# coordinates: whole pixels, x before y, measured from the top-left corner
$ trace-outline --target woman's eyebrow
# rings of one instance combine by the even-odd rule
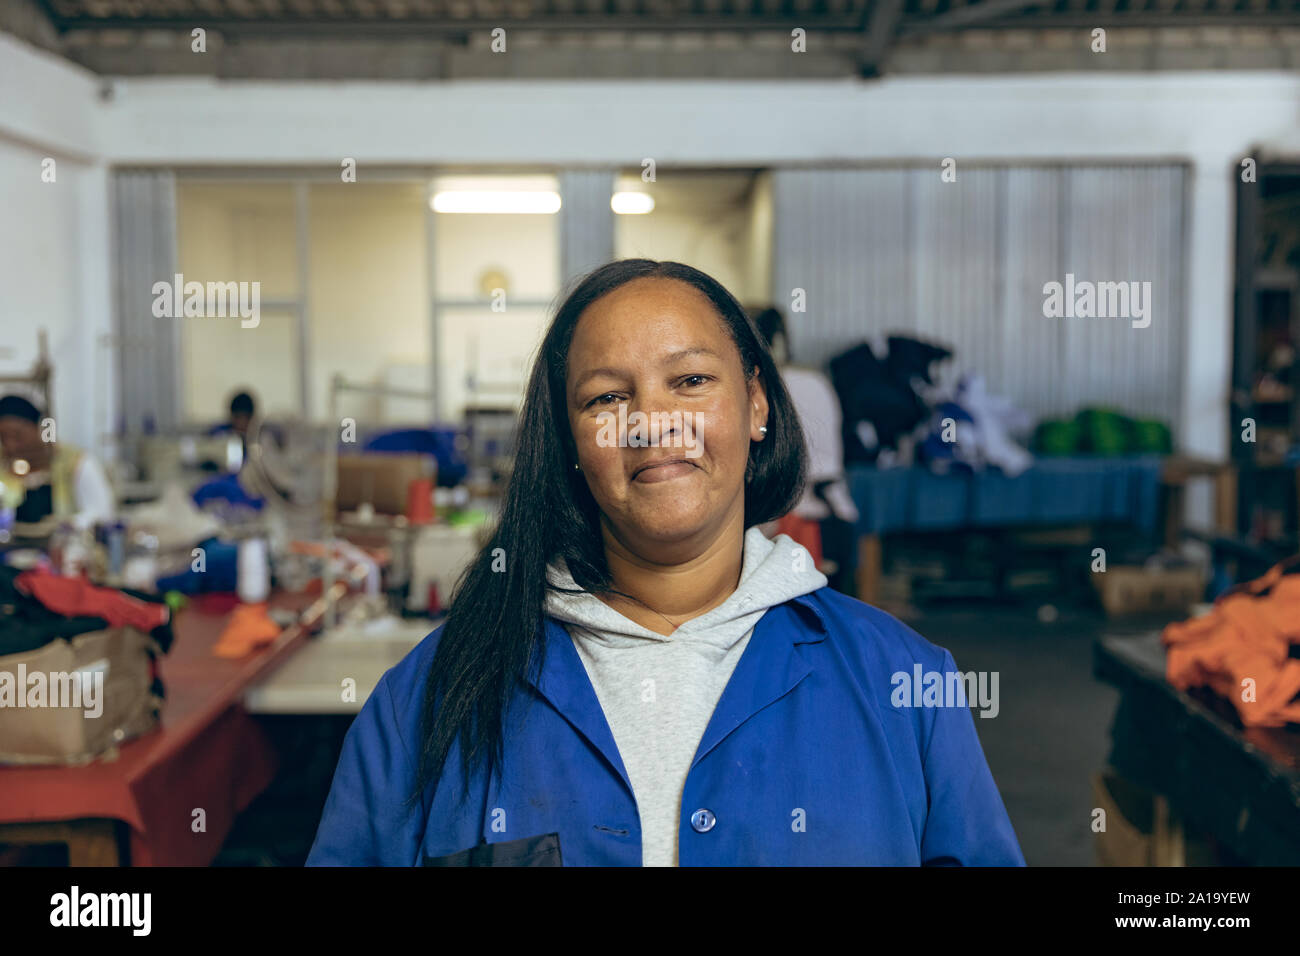
[[[626,370],[609,367],[600,367],[586,371],[576,378],[572,387],[575,394],[590,379],[605,376],[615,378],[625,378],[629,375]],[[722,358],[717,353],[710,349],[702,347],[692,347],[674,352],[661,359],[659,364],[663,366],[670,365],[686,358],[698,355],[706,356],[718,359]]]
[[[717,353],[709,349],[702,347],[692,347],[672,353],[661,360],[661,365],[668,365],[685,358],[697,355],[702,355],[717,358],[721,358]]]
[[[604,376],[614,378],[627,378],[627,371],[609,367],[600,367],[586,371],[575,379],[572,389],[575,393],[580,390],[585,383],[591,379]]]

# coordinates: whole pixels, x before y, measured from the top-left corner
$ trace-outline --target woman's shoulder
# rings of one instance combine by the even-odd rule
[[[846,654],[856,655],[866,663],[890,668],[890,673],[902,669],[910,670],[918,662],[928,670],[942,670],[952,658],[948,651],[923,637],[907,624],[885,611],[829,587],[825,586],[806,596],[825,626],[828,639]]]
[[[413,709],[420,711],[438,648],[446,628],[446,618],[438,625],[395,665],[385,672],[376,688],[382,688],[392,696],[394,705],[399,713],[408,712]],[[545,621],[540,626],[545,633]]]
[[[395,714],[420,714],[419,702],[423,700],[434,657],[445,625],[439,624],[396,664],[383,674],[375,689],[375,695],[382,691],[391,697]]]

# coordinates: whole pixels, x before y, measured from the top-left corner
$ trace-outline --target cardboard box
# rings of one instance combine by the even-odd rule
[[[31,651],[0,657],[0,764],[82,764],[113,750],[117,745],[156,727],[162,702],[153,692],[151,656],[159,648],[149,635],[127,626],[80,634],[70,639],[57,639]]]
[[[1102,572],[1092,573],[1092,580],[1108,616],[1113,617],[1151,613],[1186,614],[1193,605],[1201,602],[1206,584],[1205,575],[1199,568],[1190,567],[1149,569],[1141,566],[1113,566]]]
[[[436,461],[432,456],[414,453],[363,454],[338,458],[336,504],[338,511],[350,511],[365,503],[369,503],[377,513],[396,515],[404,514],[406,510],[408,486],[412,480],[436,476]]]

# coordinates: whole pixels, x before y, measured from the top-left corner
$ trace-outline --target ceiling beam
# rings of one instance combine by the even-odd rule
[[[395,19],[361,17],[307,18],[281,14],[267,17],[226,15],[196,11],[193,16],[98,17],[88,16],[59,17],[50,0],[0,0],[39,10],[60,34],[110,30],[167,30],[187,33],[197,26],[232,34],[366,36],[414,35],[459,37],[499,27],[522,32],[623,32],[628,33],[729,32],[742,34],[763,31],[786,33],[798,25],[812,32],[861,34],[862,42],[857,56],[863,75],[874,75],[897,39],[971,27],[993,30],[1007,29],[1119,27],[1149,28],[1190,27],[1288,27],[1300,25],[1300,10],[1232,13],[1230,2],[1211,10],[1208,4],[1195,12],[1114,11],[1114,0],[1101,0],[1097,11],[1071,10],[1060,12],[1050,9],[1053,0],[977,0],[936,15],[920,14],[904,16],[904,0],[875,0],[850,15],[735,15],[573,14],[527,17],[417,17]],[[232,9],[227,1],[220,9]]]
[[[37,47],[60,53],[61,41],[56,22],[47,4],[37,0],[6,0],[0,3],[0,32],[9,33]]]
[[[793,27],[804,26],[812,32],[859,32],[862,28],[860,16],[790,16],[740,17],[710,16],[662,17],[651,15],[601,15],[587,16],[493,17],[326,20],[320,19],[218,17],[199,15],[193,17],[83,18],[62,21],[59,25],[63,32],[95,30],[189,30],[197,26],[231,32],[266,32],[336,33],[348,35],[397,33],[462,34],[499,27],[517,31],[614,32],[713,32],[718,31],[741,32],[773,31],[787,34]]]
[[[1222,12],[1218,13],[1161,14],[1157,13],[1086,13],[1070,12],[1064,14],[1028,11],[1021,15],[1010,14],[994,23],[978,24],[983,30],[1090,29],[1101,27],[1112,29],[1136,28],[1147,29],[1182,29],[1206,27],[1267,29],[1300,26],[1300,10],[1284,12],[1259,14]],[[906,21],[899,28],[900,35],[915,36],[936,32],[925,22]]]
[[[858,59],[859,75],[864,78],[872,78],[880,75],[883,62],[898,28],[903,6],[903,0],[873,0],[869,22],[864,32]]]
[[[938,15],[909,23],[906,32],[910,33],[938,31],[982,24],[986,21],[1024,12],[1028,9],[1046,5],[1050,0],[981,0],[979,2],[957,7]]]

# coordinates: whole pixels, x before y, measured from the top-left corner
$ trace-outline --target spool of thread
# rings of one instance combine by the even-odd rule
[[[429,478],[416,478],[408,482],[406,516],[408,523],[415,525],[426,525],[432,523],[434,519],[432,501],[434,490],[433,480]]]
[[[239,542],[237,558],[237,592],[241,601],[248,604],[264,603],[269,598],[270,588],[270,574],[267,545],[266,540],[259,538],[250,538]]]

